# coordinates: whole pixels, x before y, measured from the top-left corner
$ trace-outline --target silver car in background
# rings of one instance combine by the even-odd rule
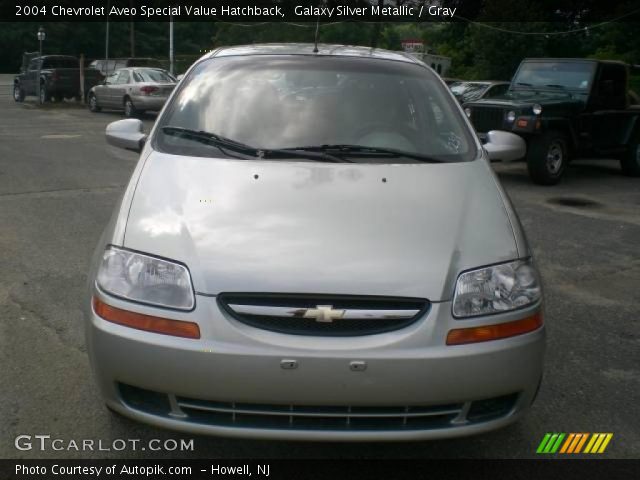
[[[122,68],[107,77],[103,83],[92,88],[88,95],[89,109],[93,112],[100,112],[102,108],[111,109],[120,109],[124,111],[125,116],[129,118],[137,116],[147,111],[160,111],[177,83],[176,78],[167,71],[159,68]]]
[[[303,440],[412,440],[470,435],[502,427],[518,419],[534,401],[542,376],[545,341],[540,280],[518,218],[487,160],[519,158],[525,149],[522,140],[507,132],[491,132],[482,146],[458,103],[434,70],[403,53],[357,47],[300,45],[257,45],[219,49],[201,58],[183,78],[148,136],[137,118],[110,123],[105,134],[110,144],[142,152],[134,173],[95,250],[85,302],[87,350],[103,399],[111,410],[146,423],[195,433]]]

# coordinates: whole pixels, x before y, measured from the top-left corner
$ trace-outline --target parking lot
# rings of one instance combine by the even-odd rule
[[[524,163],[495,164],[496,171],[516,206],[541,270],[545,286],[548,347],[544,381],[538,398],[527,418],[501,431],[476,437],[433,442],[380,444],[293,443],[239,440],[184,435],[138,424],[111,414],[103,407],[92,379],[84,344],[81,310],[88,264],[93,248],[134,167],[138,155],[106,145],[103,132],[107,123],[122,118],[120,112],[93,114],[73,102],[37,107],[33,98],[16,105],[9,94],[10,76],[0,76],[0,375],[0,432],[0,458],[198,457],[219,458],[357,458],[532,457],[545,432],[612,432],[614,436],[605,456],[621,458],[640,457],[640,435],[637,412],[640,401],[640,294],[640,179],[621,176],[618,162],[581,160],[571,165],[566,179],[556,187],[542,187],[531,184]],[[194,452],[108,451],[18,451],[14,446],[15,436],[44,434],[67,440],[100,439],[107,445],[115,439],[194,439]],[[147,129],[154,123],[151,114],[143,119]]]

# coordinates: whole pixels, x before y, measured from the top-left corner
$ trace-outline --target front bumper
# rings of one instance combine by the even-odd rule
[[[87,312],[87,342],[94,373],[107,405],[126,416],[158,426],[194,433],[260,438],[311,440],[408,440],[443,438],[474,434],[496,429],[515,421],[532,403],[541,379],[544,349],[544,328],[531,333],[507,339],[471,345],[445,346],[444,339],[451,328],[515,320],[535,313],[541,306],[485,319],[453,320],[450,302],[434,303],[425,317],[409,327],[383,334],[346,338],[293,336],[261,330],[239,323],[221,312],[214,298],[198,296],[196,310],[181,317],[199,323],[202,336],[198,341],[140,331],[107,322],[96,315],[90,306]],[[100,298],[116,307],[180,319],[181,314],[135,305],[96,293]],[[486,415],[474,415],[487,399],[496,407]],[[353,361],[361,366],[354,370]],[[298,368],[290,368],[292,360]]]

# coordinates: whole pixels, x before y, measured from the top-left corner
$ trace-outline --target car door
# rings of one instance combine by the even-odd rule
[[[23,83],[23,89],[27,95],[36,95],[37,80],[39,79],[39,69],[40,62],[39,58],[35,58],[30,61],[24,76]]]
[[[106,77],[104,81],[101,85],[97,85],[94,89],[98,104],[102,107],[108,107],[112,106],[111,89],[119,73],[116,72]]]
[[[589,139],[592,147],[602,154],[609,150],[614,151],[623,148],[633,116],[631,111],[627,109],[627,73],[626,68],[623,64],[613,63],[605,63],[601,66],[589,100],[589,111],[582,114],[579,125],[581,138]]]
[[[118,71],[118,75],[115,81],[114,85],[110,86],[111,96],[112,94],[112,105],[115,107],[122,108],[124,105],[124,98],[127,92],[127,85],[130,83],[131,73],[129,70],[123,69]]]

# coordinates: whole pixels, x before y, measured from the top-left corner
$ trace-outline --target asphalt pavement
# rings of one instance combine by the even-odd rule
[[[640,180],[622,176],[616,161],[579,160],[570,167],[565,182],[553,188],[530,184],[524,163],[494,165],[518,211],[541,270],[545,285],[548,344],[544,382],[534,407],[523,420],[500,431],[474,437],[442,441],[367,444],[303,443],[243,440],[186,435],[139,424],[111,414],[102,405],[92,378],[84,344],[81,309],[89,259],[97,240],[134,167],[137,155],[105,144],[104,126],[122,116],[118,113],[93,114],[74,102],[38,107],[33,98],[16,105],[9,94],[10,78],[0,75],[0,386],[0,458],[139,458],[182,457],[233,458],[512,458],[535,457],[535,449],[546,432],[610,432],[615,434],[604,456],[611,458],[640,458],[638,407],[640,403],[640,247]],[[115,439],[194,439],[193,452],[156,452],[139,450],[78,452],[67,448],[61,451],[19,450],[14,445],[16,436],[45,434],[68,442],[92,439],[110,446]],[[153,115],[143,119],[147,129],[154,123]]]

